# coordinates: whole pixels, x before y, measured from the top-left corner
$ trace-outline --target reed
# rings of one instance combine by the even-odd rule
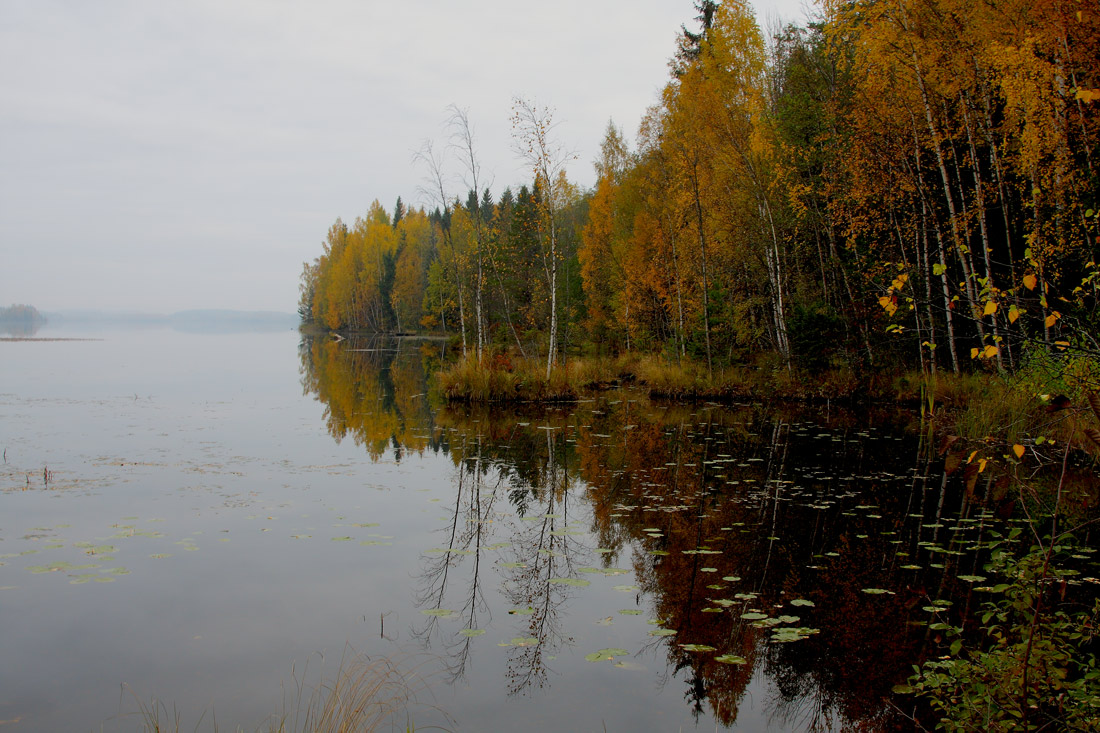
[[[437,668],[434,657],[369,657],[345,648],[336,676],[328,680],[322,673],[315,684],[308,684],[308,666],[301,679],[294,675],[295,682],[291,694],[284,693],[281,713],[268,719],[254,729],[259,733],[367,733],[404,727],[407,732],[415,730],[411,710],[426,705],[420,700],[429,690],[430,679]],[[146,703],[135,695],[143,733],[181,733],[181,715],[174,705],[170,708],[164,701],[154,698]],[[206,716],[205,711],[197,723],[186,730],[198,730]],[[211,714],[211,731],[219,731],[216,718]],[[427,706],[437,711],[449,722],[447,715],[433,706]],[[245,730],[235,726],[234,731]]]

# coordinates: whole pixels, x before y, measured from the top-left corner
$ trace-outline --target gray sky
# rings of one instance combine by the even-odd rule
[[[453,103],[468,110],[482,167],[495,195],[531,178],[512,152],[509,106],[517,94],[555,109],[558,136],[579,157],[569,168],[570,179],[590,187],[593,161],[609,118],[630,137],[663,85],[681,22],[694,27],[692,0],[557,0],[540,4],[501,0],[400,2],[372,0],[0,0],[0,305],[29,302],[42,310],[94,308],[166,312],[198,307],[294,311],[301,263],[317,256],[326,231],[338,215],[348,221],[365,214],[374,198],[391,210],[398,195],[414,206],[426,172],[410,159],[426,138],[445,144],[446,107]],[[759,12],[804,22],[803,0],[754,0]],[[464,191],[458,161],[449,161],[453,193]]]

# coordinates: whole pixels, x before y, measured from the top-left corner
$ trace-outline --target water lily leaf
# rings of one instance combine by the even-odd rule
[[[972,575],[959,575],[957,579],[972,583],[977,582],[982,582],[986,580],[986,576]]]
[[[464,629],[459,632],[461,636],[469,638],[477,637],[485,634],[487,632],[482,629]]]
[[[442,617],[440,618],[448,617],[455,614],[455,611],[450,609],[425,609],[420,612],[424,615],[435,617]]]
[[[148,557],[155,559],[162,559],[167,558],[173,556],[169,553],[155,553],[157,554],[152,554]]]
[[[761,620],[769,618],[767,614],[758,612],[748,612],[741,614],[741,618],[748,620]]]
[[[725,655],[716,656],[714,660],[721,663],[726,664],[743,665],[748,664],[748,660],[741,656],[729,654],[723,654]]]
[[[723,576],[722,580],[729,582],[737,582],[742,579],[738,576]]]
[[[662,637],[673,636],[678,632],[676,630],[661,628],[649,632],[649,635],[655,637]]]
[[[538,639],[534,637],[516,637],[507,642],[502,642],[498,644],[498,646],[507,647],[525,647],[534,646],[539,643]]]
[[[519,562],[505,562],[501,563],[501,567],[508,569],[512,569],[523,568],[527,567],[525,563]]]
[[[388,541],[372,540],[365,540],[360,542],[360,546],[388,546],[394,544]]]
[[[585,659],[590,662],[596,662],[613,660],[617,656],[624,656],[628,654],[627,650],[619,648],[605,648],[593,653],[586,655]]]
[[[525,608],[514,608],[508,611],[508,614],[513,615],[530,615],[534,613],[534,609],[531,607],[527,607]]]
[[[615,585],[612,589],[616,591],[625,592],[631,592],[639,590],[639,587],[635,585]]]
[[[715,651],[715,647],[703,644],[679,644],[678,646],[686,651],[699,652],[704,652]]]
[[[617,612],[622,615],[641,615],[643,611],[636,609],[622,609]]]
[[[892,595],[896,595],[896,593],[892,591],[884,589],[876,588],[865,588],[861,590],[863,593],[873,595],[882,595],[887,594]]]
[[[587,586],[591,584],[591,581],[575,578],[557,577],[548,579],[548,583],[553,584],[558,584],[579,587]]]
[[[807,599],[795,599],[790,601],[790,605],[795,606],[811,607],[815,606],[814,602]]]
[[[333,542],[334,541],[348,541],[352,540],[352,537],[348,536],[341,536],[339,537],[335,537],[331,538]]]
[[[605,568],[581,567],[578,572],[593,574],[601,574],[609,576],[628,574],[631,571],[620,568]]]
[[[629,661],[622,661],[614,663],[614,667],[632,671],[641,671],[645,670],[644,665]]]

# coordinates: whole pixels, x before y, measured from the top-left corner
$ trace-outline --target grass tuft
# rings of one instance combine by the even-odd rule
[[[255,729],[264,733],[364,733],[403,726],[406,731],[413,731],[412,708],[422,705],[419,698],[428,692],[435,657],[414,658],[368,657],[345,648],[336,677],[328,680],[322,675],[315,685],[307,684],[308,668],[302,679],[296,677],[289,707],[284,693],[283,713],[268,720]],[[174,705],[170,710],[162,700],[154,698],[147,703],[138,699],[136,713],[142,720],[142,730],[146,733],[181,733],[181,717]],[[214,718],[212,731],[219,729]],[[205,711],[194,730],[205,717]]]

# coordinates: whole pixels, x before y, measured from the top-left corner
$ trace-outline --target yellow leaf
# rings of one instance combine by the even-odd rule
[[[1018,459],[1022,458],[1026,450],[1024,446],[1016,443],[1013,447],[1013,451]]]
[[[1053,313],[1045,318],[1045,324],[1047,328],[1048,328],[1054,325],[1058,319],[1057,314]]]
[[[979,353],[979,349],[975,348],[971,348],[971,358],[974,359],[978,357]]]
[[[988,301],[985,305],[983,316],[988,316],[996,312],[998,308],[998,304],[994,301]]]
[[[900,290],[905,284],[907,282],[908,276],[907,274],[901,274],[894,279],[892,283],[892,288],[895,290]]]
[[[972,452],[968,458],[967,463],[971,463],[978,452],[978,450],[976,450]]]
[[[1077,89],[1075,96],[1077,99],[1087,103],[1091,103],[1100,99],[1100,89]]]
[[[987,345],[980,356],[984,359],[994,358],[999,352],[999,348],[994,345]]]
[[[1055,345],[1062,351],[1066,350],[1071,344],[1067,341],[1055,341]]]
[[[988,462],[988,460],[983,458],[984,459],[980,459],[979,464],[979,473],[983,472]]]
[[[1036,276],[1032,274],[1024,275],[1023,283],[1028,290],[1034,290],[1037,284],[1037,280]]]
[[[1018,306],[1012,305],[1009,310],[1009,319],[1010,323],[1014,323],[1020,316],[1021,312],[1017,307]]]

